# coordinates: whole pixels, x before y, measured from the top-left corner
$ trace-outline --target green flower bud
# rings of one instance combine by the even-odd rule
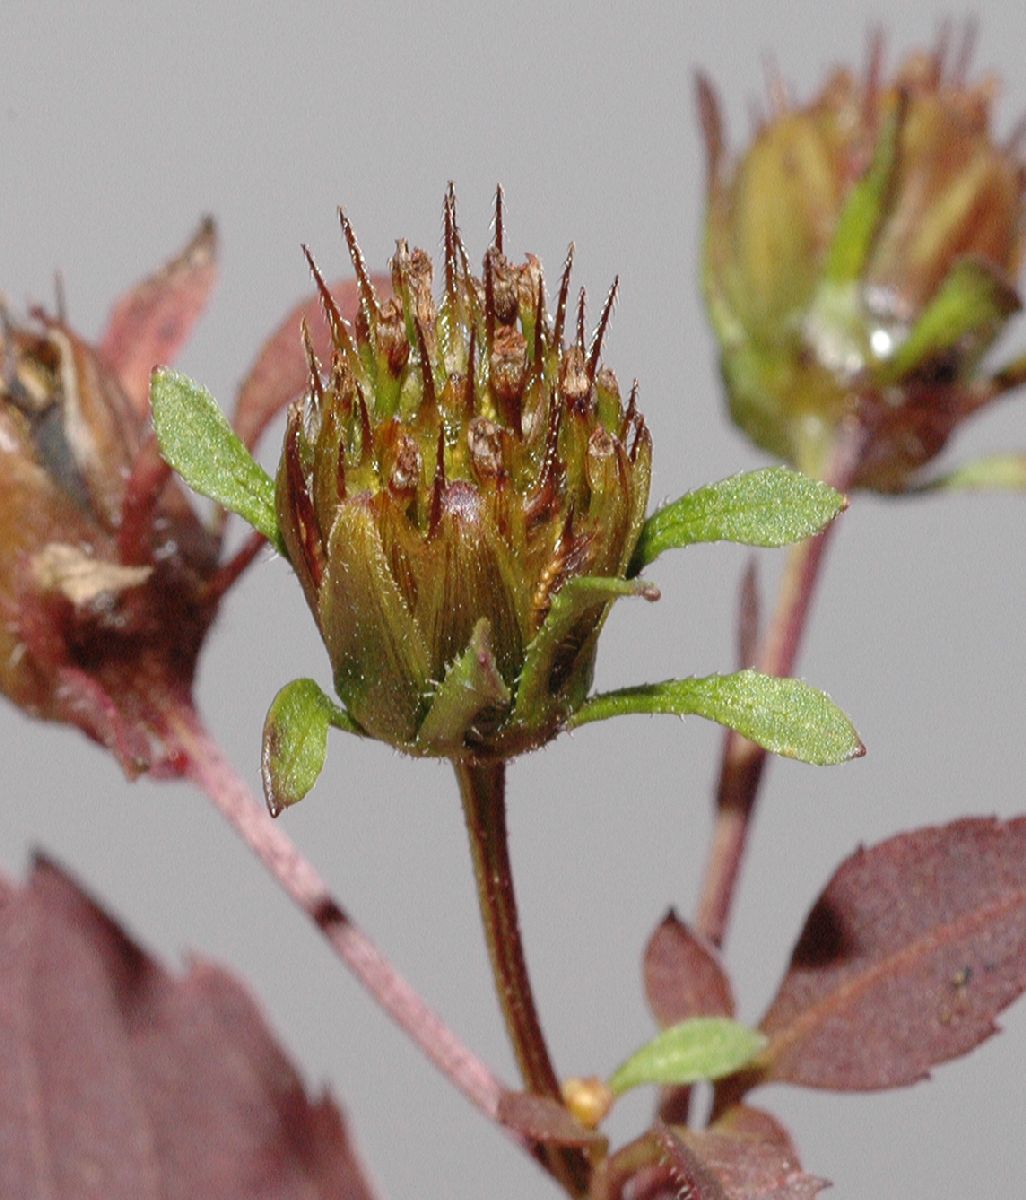
[[[381,299],[371,284],[347,220],[342,224],[360,283],[361,306],[354,330],[343,320],[311,259],[332,336],[332,359],[325,374],[310,351],[310,390],[303,404],[291,410],[277,480],[277,509],[282,538],[330,655],[337,692],[361,730],[409,753],[481,758],[510,756],[548,741],[587,694],[608,594],[580,605],[546,668],[545,703],[517,703],[519,685],[552,605],[570,580],[588,575],[623,581],[643,523],[649,488],[651,439],[633,398],[623,407],[615,377],[599,360],[616,288],[614,284],[592,339],[586,339],[583,294],[567,341],[570,255],[561,280],[554,318],[547,313],[542,268],[532,256],[518,266],[505,256],[500,193],[494,242],[485,255],[481,278],[471,274],[450,191],[444,207],[445,257],[440,300],[435,301],[431,259],[400,241],[392,263],[392,298]]]
[[[909,58],[890,82],[882,81],[878,43],[864,79],[838,70],[810,104],[794,108],[779,85],[774,92],[774,113],[758,127],[753,143],[735,163],[728,162],[717,104],[710,85],[700,80],[699,99],[709,159],[704,281],[707,304],[722,351],[722,367],[733,418],[758,444],[812,474],[823,474],[842,427],[859,427],[862,449],[851,483],[881,490],[903,490],[914,473],[941,450],[956,425],[981,404],[979,362],[1020,302],[1011,284],[1022,262],[1026,174],[1017,146],[998,144],[991,131],[992,81],[967,83],[965,49],[949,64],[946,46]]]

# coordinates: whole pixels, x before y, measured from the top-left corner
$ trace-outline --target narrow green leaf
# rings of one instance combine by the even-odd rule
[[[899,95],[899,102],[894,111],[882,126],[869,167],[851,190],[837,223],[827,255],[823,276],[831,286],[850,284],[861,276],[881,222],[897,163],[900,134],[907,107],[903,96]]]
[[[644,525],[629,571],[634,576],[666,550],[680,548],[699,542],[727,541],[762,547],[777,547],[800,541],[815,534],[837,516],[848,505],[845,497],[823,482],[817,481],[787,467],[773,467],[742,473],[695,490],[657,510]]]
[[[749,669],[732,674],[672,680],[591,696],[569,720],[569,728],[621,715],[660,713],[682,715],[696,714],[731,728],[771,752],[816,765],[835,765],[863,755],[865,749],[849,718],[824,693],[796,679],[771,677]]]
[[[164,460],[196,491],[242,517],[284,553],[277,522],[274,481],[255,461],[229,424],[210,393],[183,374],[163,367],[152,372],[150,390],[153,423]]]
[[[914,492],[983,490],[992,491],[1026,491],[1026,453],[1010,453],[990,456],[962,465],[951,472],[921,485]]]
[[[962,338],[974,334],[985,336],[992,334],[996,325],[1021,308],[1019,297],[1007,280],[984,260],[964,259],[954,265],[906,338],[891,358],[881,365],[880,375],[883,382],[895,381],[933,357],[955,348]]]
[[[455,753],[463,749],[465,735],[476,717],[484,710],[509,703],[510,693],[498,670],[491,647],[491,626],[488,618],[481,618],[475,627],[466,651],[450,665],[442,682],[439,686],[417,734],[417,748],[431,754]]]
[[[315,784],[323,768],[326,754],[327,733],[330,725],[357,734],[363,733],[345,711],[333,702],[312,679],[297,679],[281,689],[273,701],[264,723],[261,762],[261,773],[265,797],[271,816],[277,816],[285,808],[301,800]]]
[[[628,580],[604,577],[579,576],[568,580],[553,599],[545,620],[528,647],[518,687],[513,716],[515,721],[527,722],[547,707],[549,700],[549,680],[562,642],[572,630],[578,619],[590,609],[625,596],[637,595],[652,601],[659,599],[659,591],[652,583],[638,579]]]
[[[767,1044],[766,1036],[757,1031],[726,1017],[696,1017],[664,1030],[624,1062],[608,1080],[609,1089],[616,1095],[643,1084],[687,1085],[703,1080],[717,1080],[736,1072],[754,1058]]]

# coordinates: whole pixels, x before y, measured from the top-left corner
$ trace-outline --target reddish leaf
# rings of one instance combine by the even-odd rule
[[[285,1200],[370,1200],[371,1193],[352,1152],[339,1112],[329,1098],[312,1103],[245,990],[225,972],[209,964],[194,963],[183,977],[174,977],[135,944],[58,869],[42,861],[24,888],[0,888],[0,1196],[71,1200]]]
[[[927,1076],[931,1066],[966,1052],[997,1030],[993,1018],[1026,988],[1026,817],[1005,823],[992,819],[967,819],[894,837],[868,850],[860,849],[839,868],[810,914],[781,987],[761,1025],[771,1039],[764,1078],[838,1090],[864,1090],[906,1085]]]
[[[715,1121],[710,1131],[755,1139],[774,1146],[797,1161],[797,1152],[789,1133],[776,1117],[762,1109],[744,1104],[738,1104],[732,1106]]]
[[[144,414],[148,411],[149,378],[154,366],[171,363],[205,307],[216,278],[216,230],[212,220],[206,217],[181,253],[118,300],[112,310],[99,346],[99,354],[112,369],[138,411]]]
[[[574,1147],[592,1147],[605,1149],[609,1143],[604,1136],[579,1124],[563,1105],[550,1098],[525,1092],[507,1091],[501,1097],[498,1109],[498,1119],[502,1124],[534,1141]]]
[[[665,1028],[698,1016],[734,1016],[735,1006],[730,982],[712,945],[689,928],[671,908],[653,933],[645,949],[643,963],[645,990],[649,1005],[658,1023]]]
[[[777,1143],[750,1135],[709,1131],[695,1132],[682,1130],[676,1140],[686,1147],[695,1161],[718,1182],[723,1200],[811,1200],[827,1186],[827,1182],[804,1173],[793,1153],[784,1149]]]
[[[293,400],[306,391],[309,379],[309,369],[301,335],[301,322],[306,319],[314,351],[325,367],[330,363],[332,348],[329,330],[318,295],[314,294],[291,310],[275,331],[264,343],[240,388],[233,423],[237,434],[248,447],[252,448],[268,424]],[[360,306],[356,280],[346,280],[331,284],[330,290],[343,316],[352,323]],[[373,273],[370,278],[379,295],[383,298],[391,293],[390,276]]]

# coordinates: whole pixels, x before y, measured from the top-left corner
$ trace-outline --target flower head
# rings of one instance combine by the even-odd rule
[[[445,251],[441,297],[436,302],[429,256],[399,241],[392,265],[392,297],[383,300],[373,288],[347,220],[341,220],[360,285],[361,304],[354,331],[343,320],[311,259],[333,340],[330,368],[325,375],[311,351],[309,395],[291,411],[276,488],[281,534],[331,657],[337,692],[361,730],[411,753],[487,756],[513,754],[549,739],[588,691],[597,636],[610,596],[598,593],[575,604],[555,646],[545,646],[545,703],[526,707],[520,686],[554,603],[571,579],[623,580],[643,523],[649,488],[651,439],[632,396],[624,406],[616,378],[600,359],[616,289],[614,283],[592,337],[586,336],[583,292],[571,316],[569,254],[560,284],[554,318],[548,315],[542,267],[532,255],[518,265],[505,255],[501,191],[497,200],[495,234],[478,277],[471,272],[449,191],[444,209]]]
[[[728,163],[714,93],[703,80],[699,89],[709,168],[705,288],[734,419],[756,442],[810,472],[822,475],[842,426],[857,426],[861,449],[852,482],[882,490],[904,490],[916,471],[939,452],[958,423],[1009,384],[1010,379],[979,376],[979,361],[1020,303],[1012,285],[1023,258],[1026,172],[1015,138],[1002,146],[991,129],[992,81],[967,81],[968,40],[953,56],[944,40],[935,52],[910,56],[890,81],[882,78],[880,44],[875,42],[865,77],[837,70],[810,104],[794,107],[776,85],[772,117],[760,123],[751,146],[735,163]]]
[[[169,695],[189,697],[197,653],[229,577],[219,566],[220,533],[200,521],[181,487],[159,457],[150,427],[147,389],[150,367],[176,350],[202,308],[214,278],[214,231],[207,221],[181,255],[122,299],[99,348],[88,345],[61,320],[38,311],[30,321],[17,322],[4,310],[0,340],[0,688],[14,702],[37,717],[73,723],[114,750],[130,774],[154,765],[162,754],[159,707]]]

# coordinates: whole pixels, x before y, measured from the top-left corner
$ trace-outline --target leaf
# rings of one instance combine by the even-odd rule
[[[955,348],[964,337],[991,332],[993,327],[1022,307],[1019,297],[1009,282],[986,260],[964,259],[956,262],[904,341],[889,360],[880,366],[881,381],[895,381],[938,355]]]
[[[643,963],[645,990],[649,1005],[659,1025],[665,1028],[698,1016],[734,1016],[735,1006],[731,985],[714,947],[694,931],[671,909],[653,932],[645,949]]]
[[[734,674],[672,680],[604,693],[589,698],[568,721],[568,728],[627,714],[654,714],[698,715],[727,726],[771,752],[816,765],[835,765],[863,755],[866,751],[848,717],[824,693],[800,681],[767,676],[749,669]]]
[[[826,1182],[803,1172],[796,1156],[775,1140],[767,1140],[741,1132],[727,1132],[711,1129],[707,1131],[668,1131],[690,1152],[692,1164],[700,1164],[702,1169],[714,1178],[722,1189],[723,1200],[811,1200],[828,1186]]]
[[[313,679],[296,679],[283,687],[272,702],[263,726],[261,774],[265,798],[272,818],[278,816],[283,809],[297,803],[313,788],[322,771],[326,755],[327,735],[330,725],[359,735],[362,731],[343,709],[334,703]]]
[[[464,748],[464,739],[475,718],[484,710],[509,703],[510,693],[497,668],[491,646],[491,626],[488,618],[481,618],[476,625],[466,651],[452,663],[437,690],[417,735],[417,748],[433,754],[456,753]]]
[[[737,1071],[752,1059],[765,1045],[765,1038],[758,1032],[726,1017],[696,1017],[664,1030],[624,1062],[609,1079],[609,1088],[617,1095],[642,1084],[685,1084],[722,1078]]]
[[[600,577],[578,576],[567,581],[554,597],[545,620],[528,647],[524,666],[517,689],[513,721],[526,721],[547,707],[550,700],[549,681],[562,643],[577,622],[588,610],[626,596],[640,596],[650,601],[659,600],[659,589],[647,581]]]
[[[327,369],[331,362],[332,342],[319,297],[316,293],[292,309],[262,346],[239,390],[233,425],[243,443],[252,449],[268,424],[293,401],[305,393],[309,386],[309,368],[300,333],[303,320],[307,323],[314,352]],[[332,283],[330,290],[343,318],[353,321],[359,307],[359,294],[355,279]],[[390,276],[373,273],[370,278],[379,295],[386,298],[391,292]]]
[[[157,272],[143,280],[115,303],[99,345],[99,355],[113,371],[138,412],[143,415],[147,411],[150,375],[154,367],[173,361],[205,307],[216,279],[217,232],[210,217],[203,220],[184,249]]]
[[[778,547],[801,541],[817,533],[847,507],[847,499],[826,484],[785,467],[773,467],[740,474],[693,491],[657,510],[644,524],[628,573],[635,576],[665,551],[703,542],[727,541],[761,547]]]
[[[1026,491],[1026,453],[1009,453],[989,456],[967,463],[940,477],[929,481],[916,488],[915,492],[950,491]]]
[[[236,1200],[247,1197],[281,1200],[370,1200],[371,1192],[347,1138],[340,1112],[329,1098],[311,1101],[246,990],[223,969],[194,961],[184,975],[174,976],[131,940],[56,867],[40,861],[23,888],[0,888],[0,1105],[3,1114],[0,1195],[13,1198],[59,1197],[63,1200]]]
[[[850,1091],[902,1086],[926,1077],[931,1067],[966,1052],[995,1032],[994,1017],[1026,988],[1026,817],[1005,823],[992,819],[969,819],[903,834],[853,854],[837,871],[811,911],[781,987],[760,1026],[770,1038],[762,1078]]]
[[[571,1147],[592,1147],[605,1150],[609,1141],[602,1135],[581,1125],[561,1103],[548,1097],[519,1091],[504,1091],[499,1101],[497,1116],[500,1123],[533,1141]]]
[[[242,517],[284,553],[277,522],[274,481],[255,461],[228,423],[210,393],[183,374],[168,369],[154,371],[151,382],[151,400],[153,421],[162,455],[192,489]]]

